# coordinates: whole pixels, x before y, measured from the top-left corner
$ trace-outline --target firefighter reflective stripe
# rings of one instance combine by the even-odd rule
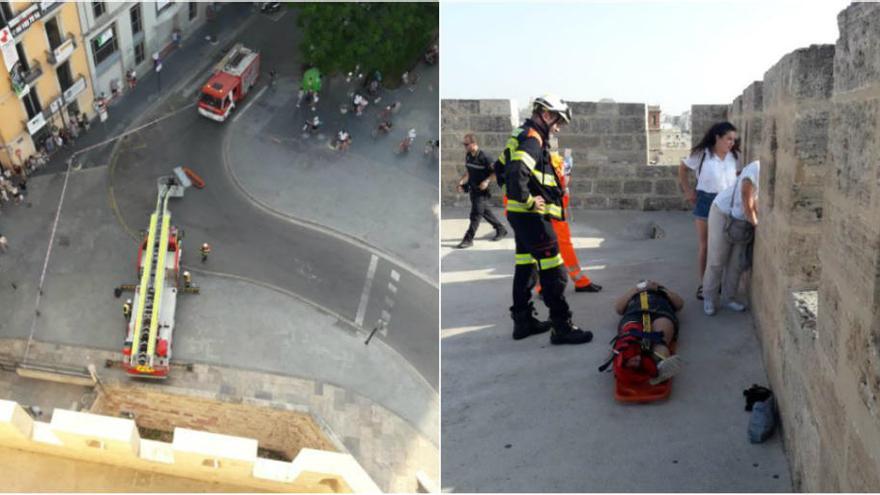
[[[518,150],[511,153],[511,160],[514,161],[518,160],[523,162],[530,170],[534,171],[536,164],[536,160],[530,156],[526,151]]]
[[[526,213],[530,213],[542,215],[548,215],[557,219],[562,219],[562,209],[559,205],[547,204],[546,202],[543,208],[534,208],[534,197],[530,196],[528,201],[525,203],[519,202],[508,198],[507,205],[507,212]]]
[[[643,328],[643,332],[647,333],[652,332],[651,323],[651,316],[649,312],[648,295],[646,291],[642,291],[640,294],[640,304],[642,312]]]
[[[526,202],[521,202],[508,198],[507,205],[507,212],[532,213],[540,213],[540,211],[533,209],[535,202],[535,198],[530,195]]]
[[[515,265],[528,265],[537,263],[537,262],[532,255],[527,253],[528,254],[515,254]]]
[[[545,209],[544,213],[550,216],[561,220],[563,217],[563,211],[561,206],[552,204],[545,204]]]
[[[504,149],[499,157],[499,160],[502,165],[506,164],[510,155],[514,153],[519,147],[518,135],[522,132],[522,128],[517,128],[513,130],[510,138],[508,140]]]
[[[539,185],[547,186],[557,187],[557,182],[555,174],[551,173],[543,173],[537,170],[532,170],[533,175],[537,178]]]
[[[556,268],[563,265],[563,260],[561,254],[556,254],[558,255],[552,257],[540,259],[538,262],[540,270],[547,270]]]

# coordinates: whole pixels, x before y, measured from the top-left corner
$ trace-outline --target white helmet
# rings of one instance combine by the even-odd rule
[[[557,113],[566,123],[570,123],[572,118],[571,110],[568,105],[557,96],[550,94],[546,94],[536,98],[533,103],[533,109],[543,108],[551,112]]]

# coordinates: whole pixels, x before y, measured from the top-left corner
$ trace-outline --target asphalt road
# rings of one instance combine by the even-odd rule
[[[184,165],[197,171],[207,184],[204,190],[189,189],[184,199],[171,203],[172,221],[186,231],[183,264],[199,269],[234,275],[289,291],[349,321],[361,322],[365,331],[369,331],[384,311],[391,315],[388,331],[376,335],[407,359],[436,391],[438,386],[438,294],[436,285],[377,250],[368,249],[361,243],[273,215],[254,205],[231,180],[224,166],[223,145],[225,134],[231,130],[230,122],[218,124],[199,116],[191,107],[123,140],[110,165],[111,196],[119,217],[128,229],[135,232],[145,227],[155,202],[157,176],[169,174],[173,166]],[[251,24],[240,37],[242,42],[261,51],[263,59],[263,76],[272,67],[286,67],[281,73],[298,70],[298,65],[290,58],[297,39],[291,19],[284,23],[265,18]],[[195,97],[185,88],[180,95],[174,95],[143,119],[148,121],[190,105]],[[206,264],[199,263],[197,248],[203,241],[213,245],[213,253]],[[278,194],[297,195],[295,176],[279,186]],[[251,96],[255,96],[265,82],[264,77]]]

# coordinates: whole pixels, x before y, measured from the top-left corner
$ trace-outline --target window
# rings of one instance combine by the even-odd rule
[[[0,0],[0,28],[6,27],[9,21],[15,17],[10,5],[8,1],[4,1]]]
[[[189,20],[191,21],[197,17],[198,11],[198,6],[196,2],[189,2],[188,4]]]
[[[73,85],[74,81],[70,70],[69,61],[65,61],[56,68],[56,72],[62,92],[65,91]]]
[[[28,117],[28,121],[32,119],[38,114],[42,111],[40,103],[35,91],[29,91],[28,94],[23,97],[22,100],[25,106]]]
[[[49,43],[50,49],[54,50],[63,43],[63,41],[58,23],[57,16],[44,23],[47,36]]]
[[[104,2],[100,1],[93,1],[92,4],[94,16],[95,20],[99,18],[107,11],[105,7]]]
[[[144,42],[142,41],[136,45],[135,44],[134,51],[135,61],[135,65],[139,65],[145,60],[145,55]]]
[[[115,33],[115,26],[111,25],[108,29],[98,35],[91,40],[91,45],[94,58],[94,62],[96,66],[108,58],[117,51],[117,43]]]
[[[156,7],[156,11],[157,15],[167,8],[172,5],[173,1],[174,0],[156,0],[154,3]]]
[[[142,24],[141,9],[140,4],[136,4],[135,6],[130,9],[131,27],[132,35],[139,34],[142,30]]]
[[[20,69],[23,73],[27,73],[30,69],[30,67],[25,53],[22,45],[20,42],[15,45],[19,60]]]

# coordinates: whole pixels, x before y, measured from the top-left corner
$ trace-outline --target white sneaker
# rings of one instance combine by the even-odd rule
[[[738,302],[734,301],[728,301],[724,306],[729,309],[736,312],[741,312],[745,310],[746,306]]]
[[[704,300],[704,305],[703,303],[704,309],[704,313],[709,316],[713,316],[716,312],[716,309],[713,302],[712,302],[711,298],[707,297]]]
[[[674,355],[661,360],[657,365],[658,376],[650,379],[649,382],[653,386],[668,380],[674,376],[681,370],[682,366],[681,358],[677,355]]]

